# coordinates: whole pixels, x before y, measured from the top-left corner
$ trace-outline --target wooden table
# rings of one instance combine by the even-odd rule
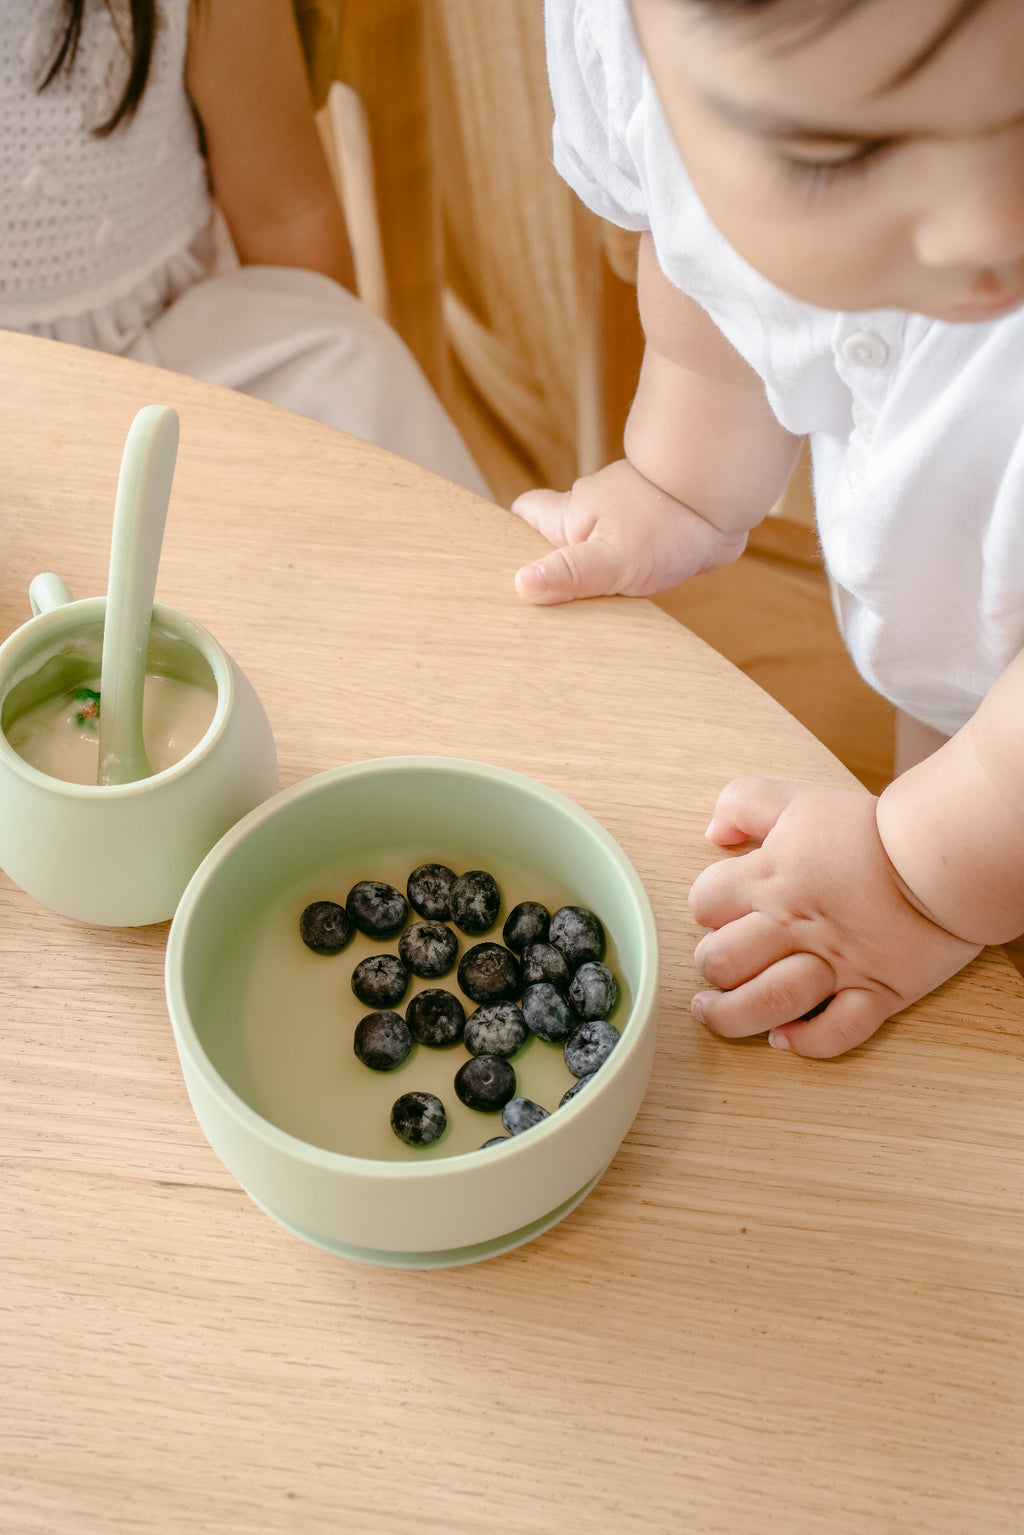
[[[989,952],[853,1055],[825,1064],[710,1037],[690,1017],[695,930],[684,897],[710,852],[702,836],[717,788],[735,773],[769,773],[836,785],[850,780],[831,756],[760,691],[650,603],[614,599],[540,611],[516,602],[511,575],[538,541],[514,518],[400,461],[294,416],[170,375],[23,338],[0,336],[0,633],[25,620],[29,579],[52,567],[82,596],[104,591],[114,490],[125,431],[140,405],[163,401],[181,412],[181,446],[157,596],[204,622],[245,668],[264,700],[279,743],[282,785],[357,757],[418,752],[476,756],[528,773],[575,797],[618,837],[648,886],[664,946],[659,1041],[650,1094],[610,1171],[576,1213],[531,1245],[476,1267],[427,1273],[363,1269],[304,1245],[263,1216],[220,1165],[195,1122],[182,1083],[162,993],[165,928],[101,931],[48,915],[0,875],[2,1343],[0,1526],[5,1535],[229,1535],[474,1535],[501,1530],[517,1535],[754,1535],[1019,1532],[1024,1512],[1024,988],[1000,953]]]

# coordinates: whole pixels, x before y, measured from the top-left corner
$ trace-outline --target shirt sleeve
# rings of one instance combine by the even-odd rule
[[[590,210],[600,217],[632,231],[650,228],[641,173],[629,145],[642,106],[644,67],[624,0],[545,0],[545,27],[549,81],[555,112],[552,141],[554,167]]]

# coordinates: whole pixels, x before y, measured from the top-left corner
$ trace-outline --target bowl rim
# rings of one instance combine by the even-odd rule
[[[561,792],[528,775],[479,760],[435,754],[375,757],[337,766],[299,780],[262,802],[233,826],[211,849],[188,882],[170,925],[164,964],[165,997],[179,1054],[198,1073],[207,1091],[220,1097],[222,1105],[240,1127],[295,1160],[320,1170],[341,1172],[384,1183],[407,1179],[434,1180],[458,1176],[461,1170],[510,1153],[506,1148],[488,1147],[419,1162],[361,1157],[320,1147],[280,1128],[249,1105],[213,1065],[198,1035],[186,1005],[182,975],[185,948],[198,901],[208,878],[255,828],[295,802],[344,781],[372,775],[443,771],[484,778],[543,800],[574,819],[605,848],[629,890],[638,912],[640,940],[640,983],[634,994],[630,1018],[647,1019],[647,1028],[655,1028],[658,981],[658,945],[656,923],[648,894],[624,849],[592,814]],[[531,1130],[528,1136],[509,1137],[509,1146],[538,1146],[564,1131],[581,1110],[581,1100],[591,1104],[597,1095],[603,1096],[634,1054],[646,1048],[645,1029],[640,1026],[624,1037],[600,1072],[603,1078]],[[616,1067],[604,1078],[604,1073],[613,1061]]]
[[[137,780],[118,785],[82,784],[48,775],[20,756],[0,728],[0,763],[31,786],[42,786],[65,799],[101,802],[147,797],[157,787],[181,778],[193,768],[198,757],[208,755],[216,742],[223,736],[230,711],[234,706],[237,689],[230,658],[210,631],[182,611],[164,603],[153,602],[153,620],[199,652],[210,668],[216,691],[213,716],[201,739],[184,755],[164,769]],[[106,595],[76,599],[30,618],[0,644],[0,669],[32,628],[38,636],[38,649],[45,649],[51,629],[57,637],[66,629],[70,632],[104,621],[107,599]],[[11,689],[0,690],[0,710]]]

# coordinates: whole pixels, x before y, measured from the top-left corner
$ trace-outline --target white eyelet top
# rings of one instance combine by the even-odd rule
[[[0,17],[0,326],[117,352],[125,351],[150,320],[202,275],[208,267],[211,207],[205,162],[184,80],[189,0],[160,0],[149,79],[137,113],[104,138],[89,131],[108,117],[121,96],[130,61],[120,36],[130,37],[127,0],[87,2],[76,61],[43,91],[37,90],[58,41],[63,7],[55,0],[3,0]]]

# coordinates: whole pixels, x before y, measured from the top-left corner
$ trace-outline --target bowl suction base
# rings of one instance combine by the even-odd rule
[[[603,1169],[566,1201],[544,1216],[516,1230],[480,1243],[452,1249],[421,1252],[391,1251],[354,1246],[309,1232],[282,1218],[258,1200],[253,1201],[280,1226],[309,1244],[340,1257],[369,1266],[413,1270],[441,1269],[468,1265],[507,1253],[526,1243],[550,1229],[577,1207],[596,1185],[603,1173]]]

